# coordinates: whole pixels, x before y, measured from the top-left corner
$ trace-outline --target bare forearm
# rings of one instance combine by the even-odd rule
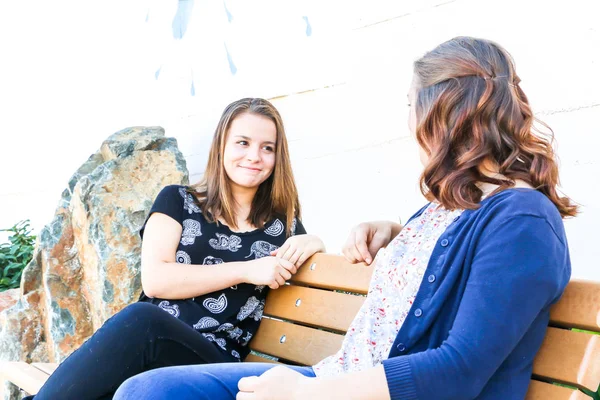
[[[244,262],[233,262],[216,265],[194,265],[171,262],[162,262],[142,266],[142,286],[147,296],[170,299],[183,299],[196,297],[219,290],[244,282],[243,267]]]
[[[308,398],[318,400],[334,399],[363,400],[389,400],[390,398],[387,382],[383,366],[379,365],[377,367],[358,372],[345,374],[340,376],[333,377],[311,378],[309,384],[305,386],[306,392],[301,394],[298,398]]]

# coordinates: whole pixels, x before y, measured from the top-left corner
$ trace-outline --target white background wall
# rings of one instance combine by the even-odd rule
[[[424,201],[416,186],[420,169],[415,142],[410,138],[406,122],[406,94],[411,78],[412,61],[439,43],[457,35],[479,36],[497,41],[513,54],[525,90],[537,115],[555,129],[564,192],[582,205],[583,214],[565,222],[571,248],[574,276],[600,281],[600,248],[593,233],[600,224],[600,201],[594,196],[599,175],[600,65],[600,32],[593,0],[552,1],[480,0],[330,1],[224,0],[193,1],[188,28],[180,41],[173,38],[173,20],[178,6],[175,0],[88,1],[0,2],[0,172],[0,227],[7,227],[22,219],[30,218],[36,231],[49,222],[67,179],[110,133],[132,125],[162,125],[170,136],[176,137],[188,163],[192,181],[201,177],[214,127],[225,105],[241,96],[269,97],[284,116],[307,229],[323,237],[330,252],[338,252],[350,228],[360,221],[385,218],[405,221]]]

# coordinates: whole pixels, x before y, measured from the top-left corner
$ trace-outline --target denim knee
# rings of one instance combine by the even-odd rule
[[[135,321],[135,322],[144,324],[145,323],[166,319],[173,317],[155,305],[150,303],[141,302],[137,302],[127,306],[114,316],[131,323]]]
[[[140,375],[135,376],[128,379],[120,385],[113,397],[113,400],[120,399],[120,400],[137,399],[151,399],[152,393],[153,393],[152,386],[152,382],[148,382]]]
[[[137,302],[129,305],[122,309],[117,315],[122,314],[127,315],[128,318],[138,318],[143,320],[150,318],[156,318],[157,316],[161,317],[168,313],[153,304],[144,302]]]
[[[165,319],[174,318],[158,307],[150,303],[138,302],[127,306],[109,319],[106,322],[98,332],[103,334],[116,331],[121,332],[124,336],[129,336],[133,335],[139,338],[148,334],[153,333],[164,325]]]
[[[207,385],[197,383],[202,381],[202,374],[196,377],[194,386],[184,379],[180,379],[177,375],[160,373],[166,369],[163,368],[149,371],[135,376],[128,379],[120,386],[113,397],[113,400],[136,400],[140,399],[151,400],[178,399],[184,400],[188,399],[201,400],[215,400],[211,393],[203,390]]]

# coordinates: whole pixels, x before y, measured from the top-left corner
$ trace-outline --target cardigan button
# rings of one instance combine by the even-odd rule
[[[418,308],[414,311],[414,315],[417,317],[419,317],[423,314],[422,309]]]
[[[444,247],[448,246],[449,242],[447,239],[443,239],[440,243],[442,247]]]
[[[437,277],[433,274],[432,274],[428,276],[428,282],[431,283],[435,282],[436,278]]]
[[[396,347],[399,352],[404,352],[406,350],[406,346],[402,343],[399,343]]]

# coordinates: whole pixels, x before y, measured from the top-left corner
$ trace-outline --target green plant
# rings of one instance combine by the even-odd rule
[[[31,234],[29,220],[25,220],[19,222],[12,227],[7,229],[0,229],[0,231],[13,233],[9,237],[9,242],[0,244],[0,291],[19,287],[22,271],[32,258],[33,254],[35,241],[36,237]]]

